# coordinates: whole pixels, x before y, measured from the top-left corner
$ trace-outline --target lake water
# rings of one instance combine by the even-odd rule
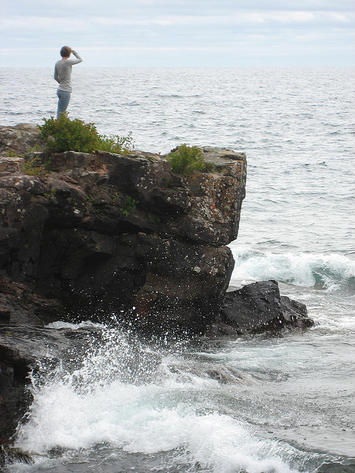
[[[131,131],[137,149],[165,153],[179,144],[223,146],[247,153],[248,162],[247,195],[243,205],[238,239],[230,245],[236,260],[231,285],[238,285],[257,280],[274,279],[279,280],[282,293],[305,303],[316,325],[304,333],[292,332],[276,338],[261,336],[216,342],[206,340],[149,344],[118,328],[101,327],[104,341],[98,346],[93,344],[75,372],[64,365],[33,380],[35,397],[29,423],[21,427],[17,444],[33,453],[37,461],[33,466],[13,465],[11,472],[66,472],[255,473],[315,473],[327,462],[335,463],[328,472],[355,471],[355,259],[354,98],[355,70],[350,68],[298,69],[88,69],[80,64],[73,69],[73,94],[69,108],[70,116],[95,123],[100,133],[126,135]],[[21,122],[40,123],[42,118],[54,115],[56,107],[55,85],[50,69],[0,69],[1,98],[0,125],[13,125]],[[225,382],[221,384],[211,372],[222,374]]]

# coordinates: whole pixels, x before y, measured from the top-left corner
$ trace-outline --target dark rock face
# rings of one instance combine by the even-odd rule
[[[0,159],[0,272],[7,281],[16,281],[17,287],[3,283],[4,292],[0,300],[0,313],[4,322],[36,324],[58,319],[62,304],[71,317],[101,319],[123,313],[147,325],[164,328],[171,326],[200,330],[218,314],[223,295],[228,285],[234,263],[230,250],[225,245],[237,237],[241,205],[245,192],[246,164],[244,155],[221,149],[204,148],[205,160],[215,163],[213,172],[194,174],[186,177],[172,173],[168,162],[158,155],[136,151],[126,156],[102,152],[95,154],[68,152],[46,156],[40,153],[31,154],[25,159],[4,157]],[[18,134],[17,128],[3,127],[0,131],[0,143],[9,143],[8,136]],[[17,149],[21,146],[13,138],[10,149]],[[42,160],[44,164],[40,172],[36,167]],[[50,172],[44,171],[44,165],[50,168]],[[38,140],[37,131],[32,138]]]
[[[306,328],[311,326],[315,323],[307,316],[307,309],[305,305],[299,302],[292,300],[285,296],[280,296],[279,288],[276,281],[270,280],[255,283],[247,285],[238,290],[233,291],[226,293],[223,304],[220,317],[220,326],[216,327],[222,332],[228,333],[232,328],[239,334],[270,332],[277,332],[284,328]]]
[[[11,325],[31,323],[29,325],[39,325],[60,319],[63,312],[63,306],[56,300],[42,297],[27,285],[12,281],[5,277],[0,275],[0,324]]]

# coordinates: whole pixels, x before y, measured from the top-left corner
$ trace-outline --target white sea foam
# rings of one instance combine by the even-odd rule
[[[156,366],[154,382],[140,382],[137,378],[132,382],[123,382],[120,375],[126,370],[130,371],[138,349],[143,353],[149,353],[149,349],[143,345],[135,346],[118,330],[110,329],[104,336],[103,344],[90,350],[81,367],[71,372],[59,365],[55,372],[49,372],[46,380],[33,379],[34,400],[29,422],[22,425],[18,432],[17,445],[31,452],[42,462],[42,455],[52,448],[78,449],[89,448],[103,442],[129,453],[146,454],[158,454],[162,452],[178,451],[179,460],[189,464],[197,462],[209,472],[226,473],[245,470],[249,473],[290,473],[298,471],[288,466],[296,451],[288,444],[258,437],[249,425],[213,409],[206,410],[204,395],[207,390],[212,392],[218,389],[218,381],[193,375],[188,371],[185,376],[167,368],[174,362],[179,364],[179,356],[169,355],[161,357],[161,363]],[[142,361],[144,370],[150,371],[151,367]],[[117,364],[121,364],[121,372],[117,373]]]
[[[104,326],[103,324],[95,323],[88,320],[87,321],[83,321],[79,323],[73,323],[61,321],[57,321],[50,323],[46,325],[47,328],[64,329],[77,330],[83,328],[103,328]]]
[[[71,385],[51,384],[37,394],[32,410],[32,420],[22,427],[18,442],[22,448],[38,453],[44,453],[49,449],[58,446],[71,449],[89,448],[98,443],[105,442],[131,453],[151,454],[183,448],[184,461],[197,461],[211,471],[218,473],[234,472],[238,468],[243,468],[250,473],[288,473],[293,472],[282,459],[293,453],[291,448],[274,441],[258,439],[246,426],[227,416],[215,413],[204,415],[198,415],[189,404],[181,403],[175,404],[176,392],[170,400],[174,405],[170,407],[161,407],[169,401],[169,391],[163,386],[151,385],[133,386],[116,381],[109,385],[85,394],[78,394]]]
[[[240,248],[232,250],[236,260],[236,266],[231,280],[263,280],[274,279],[281,282],[302,286],[311,287],[333,291],[340,289],[349,290],[353,292],[355,289],[355,260],[343,255],[334,253],[330,254],[298,253],[284,253],[260,252],[245,248]]]

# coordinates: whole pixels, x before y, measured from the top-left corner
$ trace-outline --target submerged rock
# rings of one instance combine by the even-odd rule
[[[215,331],[228,334],[232,334],[234,330],[239,334],[270,332],[278,332],[282,329],[287,328],[299,328],[304,329],[315,324],[307,315],[307,309],[305,305],[280,294],[277,281],[270,280],[249,284],[237,290],[227,292],[225,296],[218,324],[214,328]]]
[[[218,363],[219,364],[203,361],[199,358],[195,359],[185,360],[181,362],[170,363],[167,368],[176,375],[177,379],[184,381],[190,381],[197,377],[203,379],[209,379],[214,380],[221,384],[251,384],[253,381],[249,375],[233,367]]]

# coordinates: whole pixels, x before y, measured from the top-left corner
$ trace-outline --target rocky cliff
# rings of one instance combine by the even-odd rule
[[[3,322],[39,324],[58,319],[62,313],[78,318],[104,319],[113,315],[133,318],[149,326],[178,327],[200,330],[217,315],[223,296],[228,285],[234,262],[229,248],[225,246],[237,237],[241,205],[245,194],[246,160],[244,155],[222,149],[203,148],[205,160],[213,163],[213,171],[184,176],[172,173],[170,165],[161,155],[136,151],[124,156],[101,152],[94,154],[70,152],[49,155],[29,151],[38,138],[37,128],[27,126],[0,128],[0,150],[3,156],[0,160],[0,263],[2,295],[0,314]]]

